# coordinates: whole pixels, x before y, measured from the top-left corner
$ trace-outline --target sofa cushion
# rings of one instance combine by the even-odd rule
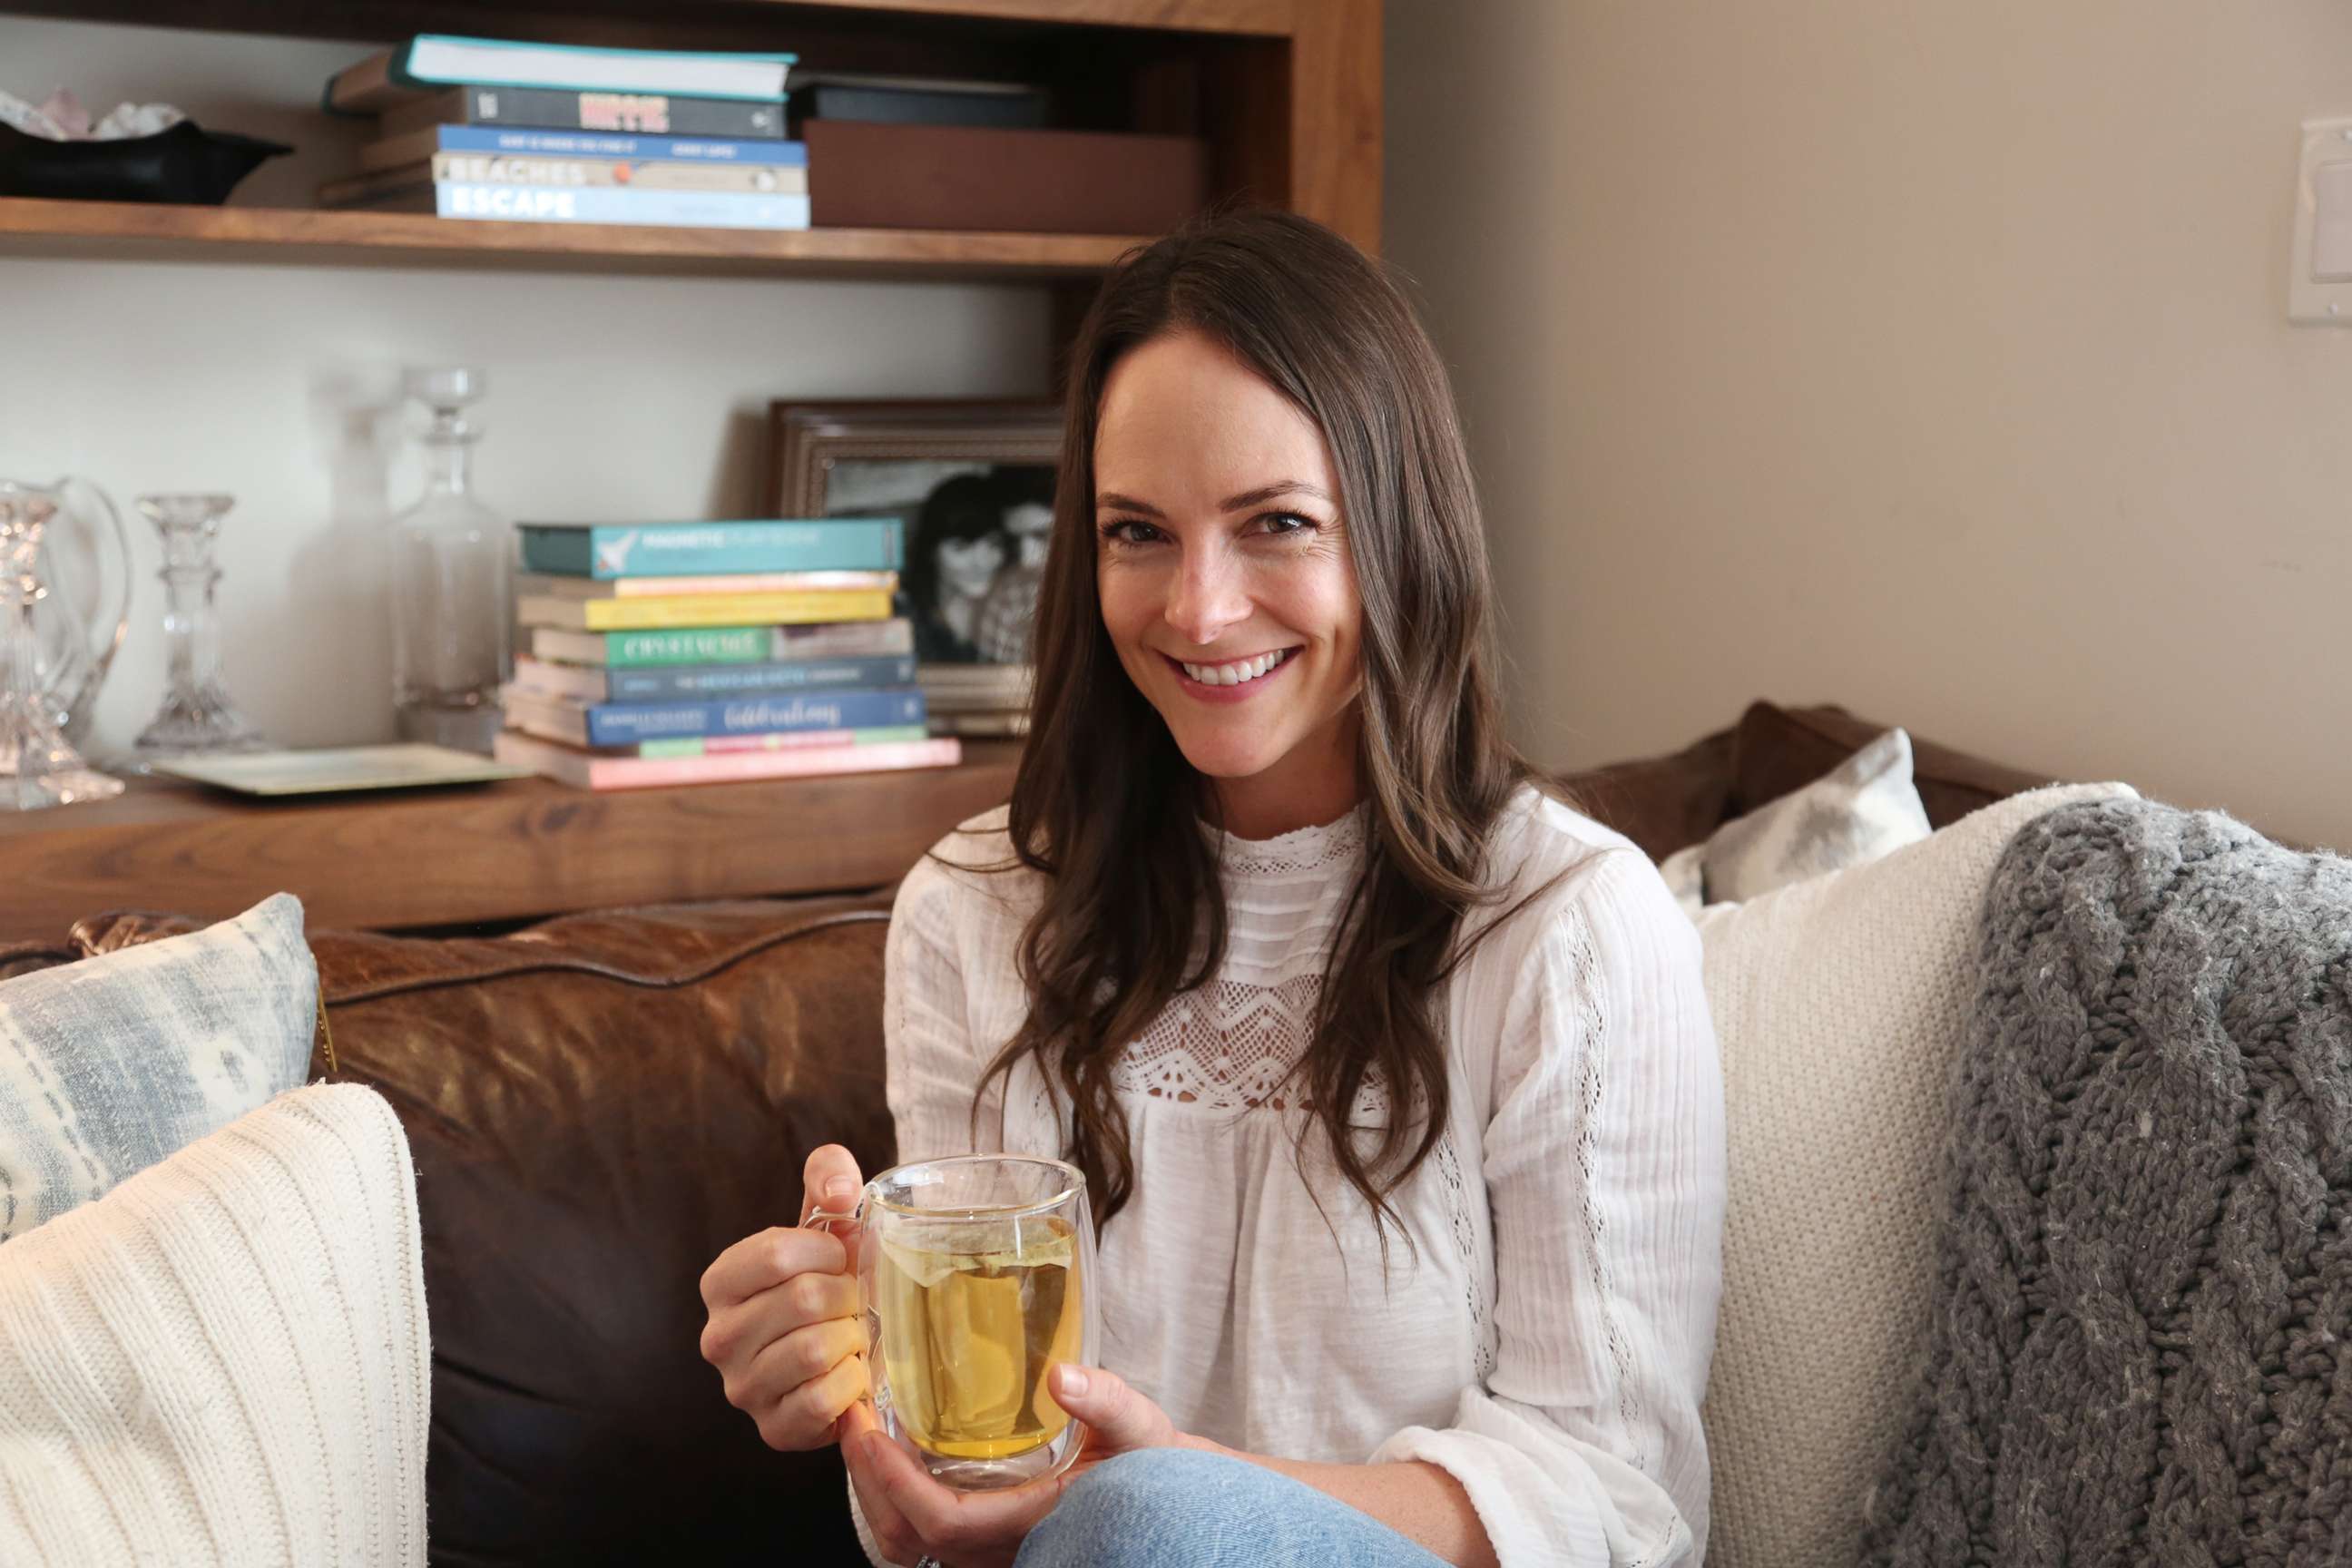
[[[1748,708],[1735,731],[1731,814],[1745,814],[1823,776],[1889,727],[1832,705],[1791,709],[1759,700]],[[1913,779],[1932,826],[1940,828],[1994,802],[2053,782],[2053,774],[1996,763],[1919,738],[1913,733]]]
[[[0,1243],[103,1194],[117,1183],[300,1082],[310,1058],[316,1021],[317,973],[304,941],[301,904],[282,893],[228,921],[128,951],[20,973],[0,984]]]
[[[435,1341],[431,1508],[435,1560],[480,1568],[512,1563],[858,1562],[837,1452],[781,1455],[768,1450],[699,1355],[701,1272],[727,1244],[797,1216],[803,1163],[818,1143],[844,1142],[870,1175],[892,1163],[895,1141],[885,1097],[880,1004],[887,899],[720,902],[568,916],[499,938],[411,938],[340,931],[314,936],[331,1030],[314,1067],[378,1089],[406,1124],[415,1158]],[[115,915],[79,924],[77,943],[101,952],[184,928],[183,920]]]
[[[415,1191],[400,1124],[380,1097],[353,1086],[316,1085],[284,1094],[0,1249],[0,1563],[421,1567],[426,1560],[427,1325]]]
[[[1950,1068],[1965,1037],[1973,994],[1979,910],[2001,852],[2020,825],[2064,803],[2131,793],[2119,785],[2082,785],[2032,793],[2000,804],[1881,859],[1701,915],[1705,980],[1722,1058],[1729,1177],[1717,1354],[1703,1411],[1714,1472],[1709,1568],[1854,1563],[1866,1490],[1905,1418],[1934,1264],[1937,1164]]]

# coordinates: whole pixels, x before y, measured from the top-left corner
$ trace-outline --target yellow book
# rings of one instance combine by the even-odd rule
[[[892,595],[877,590],[829,590],[738,595],[704,594],[581,600],[548,595],[523,595],[517,600],[517,619],[523,626],[598,631],[835,623],[882,620],[892,615]]]

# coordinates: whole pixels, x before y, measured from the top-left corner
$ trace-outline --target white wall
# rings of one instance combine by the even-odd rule
[[[490,370],[478,475],[486,498],[513,518],[623,520],[741,513],[757,497],[764,407],[772,397],[1037,395],[1045,390],[1046,309],[1042,289],[1007,286],[799,281],[408,268],[22,259],[0,247],[0,475],[45,480],[68,469],[97,479],[123,506],[148,490],[222,489],[238,496],[221,549],[227,684],[256,721],[289,744],[337,744],[390,738],[389,614],[383,581],[384,519],[416,495],[417,464],[392,390],[403,363],[462,360]],[[0,17],[0,89],[37,101],[62,83],[100,112],[123,99],[179,102],[205,124],[302,143],[305,154],[268,165],[238,189],[237,205],[307,205],[310,188],[349,169],[350,145],[365,132],[334,126],[313,110],[320,83],[363,47]],[[148,524],[129,516],[140,575],[131,638],[100,701],[94,750],[128,744],[163,693],[160,552]]]
[[[2352,10],[2332,0],[1979,0],[1887,6],[1878,0],[1389,0],[1388,254],[1421,278],[1471,419],[1509,616],[1522,741],[1548,761],[1580,764],[1668,748],[1733,719],[1749,698],[1838,701],[1931,737],[2072,777],[2120,776],[2185,805],[2221,805],[2278,835],[2352,844],[2352,333],[2288,327],[2284,302],[2299,120],[2352,111]]]

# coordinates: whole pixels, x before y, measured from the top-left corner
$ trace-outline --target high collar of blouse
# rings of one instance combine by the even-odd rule
[[[1204,825],[1204,831],[1218,853],[1221,872],[1228,878],[1255,879],[1294,876],[1351,864],[1360,858],[1368,837],[1369,803],[1360,803],[1345,815],[1328,824],[1302,828],[1264,839],[1246,839]]]

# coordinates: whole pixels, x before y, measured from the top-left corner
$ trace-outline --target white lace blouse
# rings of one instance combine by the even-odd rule
[[[1179,999],[1121,1054],[1114,1078],[1130,1124],[1138,1182],[1129,1206],[1102,1231],[1100,1363],[1159,1402],[1180,1428],[1246,1451],[1315,1461],[1428,1460],[1465,1486],[1504,1566],[1697,1563],[1706,1538],[1709,1476],[1699,1421],[1719,1291],[1725,1161],[1720,1082],[1696,935],[1647,858],[1615,833],[1527,790],[1505,815],[1493,851],[1516,889],[1487,920],[1559,879],[1476,949],[1444,996],[1453,1106],[1436,1151],[1391,1199],[1405,1226],[1384,1268],[1372,1214],[1311,1141],[1302,1174],[1287,1070],[1305,1045],[1328,948],[1363,854],[1365,814],[1263,842],[1223,841],[1221,874],[1232,930],[1224,964],[1205,986]],[[1002,810],[950,837],[902,885],[888,940],[886,992],[888,1090],[902,1160],[971,1150],[973,1087],[1026,1014],[1013,954],[1037,889],[1029,874],[973,871],[1007,858]],[[1020,1152],[1062,1153],[1065,1126],[1026,1063],[980,1108],[978,1142]],[[1376,1088],[1359,1099],[1359,1123],[1390,1114]]]

